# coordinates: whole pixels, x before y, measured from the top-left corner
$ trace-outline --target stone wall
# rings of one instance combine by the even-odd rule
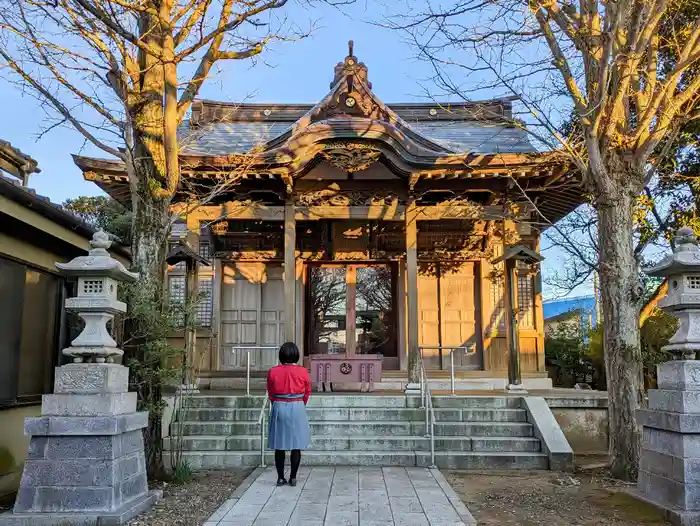
[[[603,392],[596,392],[590,395],[560,396],[545,397],[550,408],[576,455],[606,455],[608,451],[608,427],[607,394]]]

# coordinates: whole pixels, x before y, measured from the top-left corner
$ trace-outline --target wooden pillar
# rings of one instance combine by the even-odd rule
[[[189,387],[193,385],[195,380],[193,372],[196,349],[196,312],[192,307],[192,302],[197,299],[198,291],[198,264],[195,260],[188,259],[186,263],[186,301],[187,301],[185,313],[185,355],[182,361],[182,370],[183,384]]]
[[[544,343],[545,338],[544,329],[543,298],[543,290],[541,264],[537,264],[536,269],[536,273],[534,277],[534,288],[535,314],[535,328],[537,332],[537,364],[538,372],[542,372],[546,371]],[[535,247],[536,252],[540,253],[540,239],[538,235]]]
[[[220,355],[221,343],[220,331],[221,323],[221,301],[223,277],[223,267],[221,259],[214,257],[213,262],[214,273],[213,275],[212,308],[212,331],[213,345],[211,350],[210,363],[210,371],[217,371],[221,369],[221,359]]]
[[[413,384],[418,383],[420,379],[419,320],[418,297],[418,269],[417,210],[415,202],[406,206],[405,217],[406,263],[407,316],[408,366],[408,381]]]
[[[346,268],[346,344],[346,354],[349,356],[355,355],[356,351],[356,298],[357,268],[349,264]]]
[[[295,250],[296,244],[296,229],[294,205],[292,201],[288,201],[284,210],[284,316],[285,338],[286,341],[294,342],[296,338],[296,254]]]
[[[505,262],[505,298],[506,324],[506,339],[509,351],[508,372],[508,388],[518,388],[522,385],[521,376],[519,344],[519,326],[517,286],[517,261],[513,259],[507,259]]]

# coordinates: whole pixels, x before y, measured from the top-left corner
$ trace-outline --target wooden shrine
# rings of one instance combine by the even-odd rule
[[[261,373],[277,362],[275,348],[288,339],[297,342],[306,360],[313,355],[380,355],[384,373],[416,379],[416,362],[422,348],[429,370],[446,371],[450,352],[461,377],[506,380],[509,360],[505,306],[504,248],[518,245],[538,253],[541,231],[583,202],[580,177],[557,153],[536,151],[521,124],[512,117],[512,98],[466,103],[385,104],[373,93],[366,66],[353,54],[352,45],[348,56],[336,66],[329,94],[316,104],[236,104],[198,100],[181,131],[182,193],[172,206],[183,217],[172,236],[185,237],[213,267],[199,270],[200,290],[210,294],[210,301],[201,308],[197,344],[202,357],[201,379],[237,376],[245,368],[243,348],[252,349],[252,370]],[[538,264],[518,264],[514,276],[520,364],[524,384],[546,385],[540,272]],[[118,200],[128,201],[128,176],[120,163],[76,156],[84,175]],[[173,292],[184,271],[172,268],[170,278]],[[198,206],[189,199],[195,194],[207,197],[207,204]]]

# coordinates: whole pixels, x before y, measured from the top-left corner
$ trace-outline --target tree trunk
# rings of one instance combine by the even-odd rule
[[[642,364],[639,328],[639,283],[638,268],[633,249],[633,213],[636,196],[630,178],[607,175],[606,186],[606,195],[601,195],[598,202],[601,294],[604,334],[603,338],[609,406],[609,444],[613,475],[621,480],[634,481],[637,475],[640,444],[640,432],[634,415],[642,400]]]

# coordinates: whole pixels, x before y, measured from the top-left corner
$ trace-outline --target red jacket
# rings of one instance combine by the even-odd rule
[[[271,401],[286,401],[283,399],[279,399],[274,395],[303,394],[303,400],[306,405],[311,393],[311,383],[308,370],[304,367],[293,364],[277,365],[269,370],[267,378],[267,389],[268,395]]]

